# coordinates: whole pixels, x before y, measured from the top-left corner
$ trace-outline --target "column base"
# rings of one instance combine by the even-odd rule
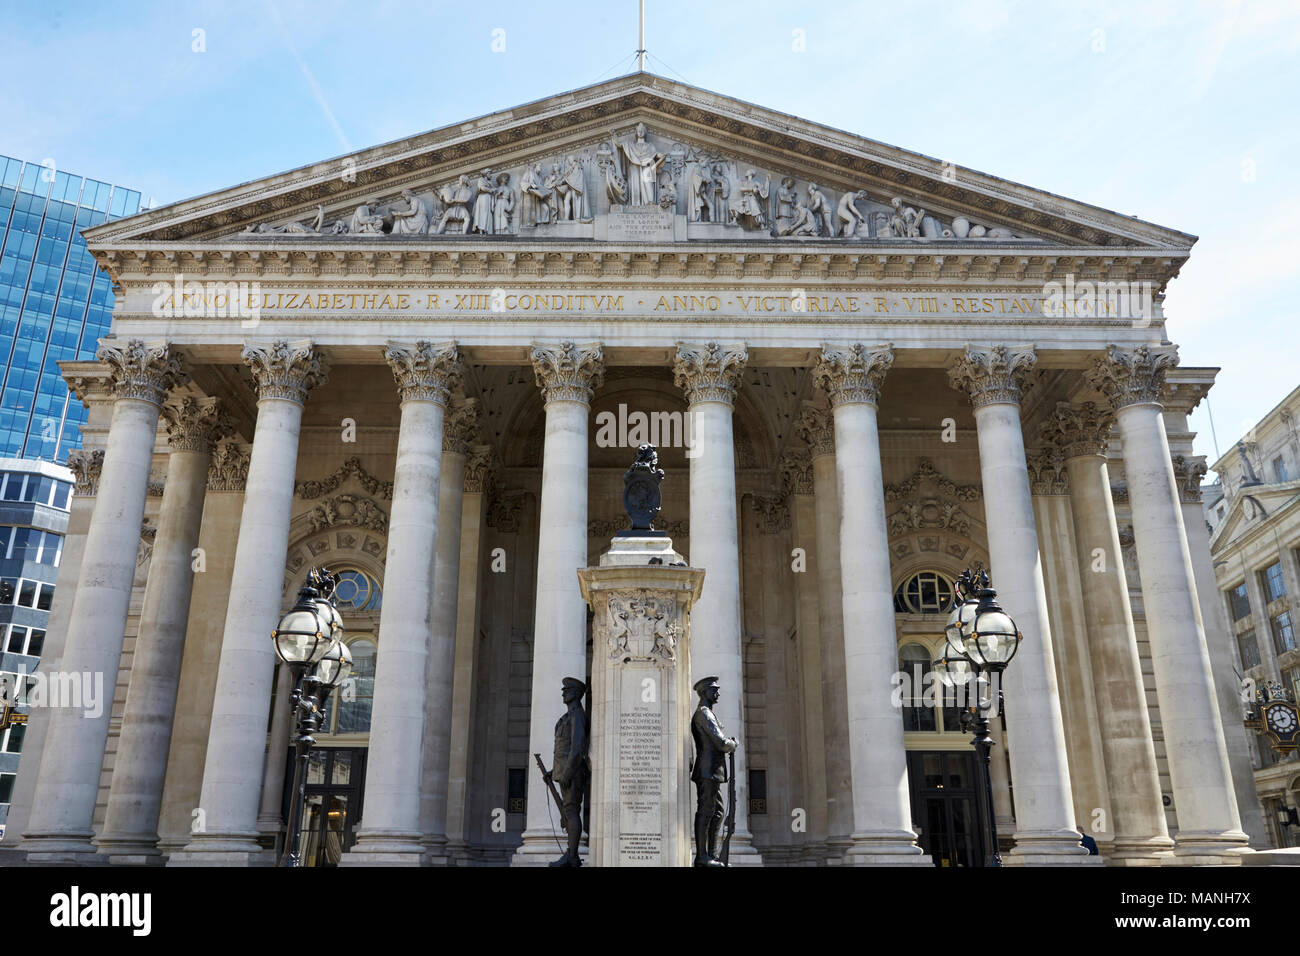
[[[523,842],[510,857],[509,863],[510,867],[540,867],[547,866],[564,855],[567,848],[567,836],[561,831],[524,831]],[[584,841],[579,843],[579,857],[587,866],[588,846]]]
[[[1080,833],[1072,830],[1063,830],[1035,833],[1016,833],[1013,838],[1015,842],[1013,849],[1003,857],[1004,866],[1022,866],[1103,865],[1102,856],[1093,856],[1082,846]]]
[[[241,832],[224,834],[210,833],[196,834],[194,839],[182,849],[171,853],[167,860],[167,867],[185,867],[208,866],[237,867],[274,866],[276,861],[273,853],[256,843],[256,833]]]
[[[1106,865],[1121,867],[1146,867],[1170,865],[1173,861],[1172,856],[1174,841],[1166,837],[1154,837],[1149,839],[1116,837],[1110,852],[1102,854]]]
[[[846,856],[853,846],[853,839],[848,836],[831,836],[825,841],[822,861],[825,866],[839,866],[844,864]]]
[[[26,833],[20,848],[25,852],[27,863],[35,865],[87,865],[102,864],[103,860],[99,856],[92,842],[94,836],[93,831],[84,831],[53,833]]]
[[[1242,857],[1250,852],[1248,836],[1242,830],[1218,832],[1179,832],[1175,837],[1175,843],[1173,864],[1180,866],[1238,866],[1242,864]]]
[[[420,834],[407,831],[393,830],[379,831],[375,830],[362,831],[356,844],[340,857],[339,866],[402,866],[417,867],[421,865],[424,849]]]
[[[429,867],[444,867],[453,866],[454,862],[447,839],[440,834],[435,836],[427,837],[422,841],[423,852],[421,865]]]
[[[851,844],[843,857],[841,866],[932,866],[932,860],[916,842],[916,834],[910,831],[875,831],[871,832],[857,832],[851,835]]]
[[[466,866],[471,864],[471,856],[468,845],[464,840],[455,839],[448,841],[446,851],[451,861],[448,865],[455,866]]]
[[[101,860],[115,866],[163,866],[163,856],[157,845],[158,839],[156,834],[124,834],[119,836],[100,837],[96,842]]]

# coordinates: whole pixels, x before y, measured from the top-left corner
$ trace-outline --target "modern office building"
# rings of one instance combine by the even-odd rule
[[[0,349],[4,349],[3,379],[0,385],[0,456],[64,462],[69,450],[81,446],[80,427],[87,415],[80,402],[71,401],[58,367],[59,360],[93,359],[98,338],[109,330],[113,298],[110,277],[98,271],[79,231],[139,211],[141,193],[62,171],[47,165],[0,156],[0,223],[4,232],[0,265]]]

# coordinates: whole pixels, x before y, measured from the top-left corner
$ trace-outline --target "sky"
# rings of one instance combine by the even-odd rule
[[[1193,413],[1197,452],[1214,460],[1300,383],[1300,350],[1294,333],[1300,252],[1300,3],[1173,0],[1062,3],[1051,0],[859,0],[646,0],[647,67],[651,72],[1199,236],[1189,261],[1168,289],[1164,312],[1183,365],[1223,367],[1209,400]],[[563,92],[631,71],[637,44],[637,0],[570,0],[566,3],[231,0],[150,4],[44,2],[7,5],[0,43],[0,152],[133,188],[158,206]]]

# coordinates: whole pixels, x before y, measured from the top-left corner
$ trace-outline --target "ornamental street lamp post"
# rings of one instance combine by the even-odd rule
[[[990,842],[987,866],[1002,867],[992,795],[991,774],[991,750],[994,744],[989,732],[994,682],[1000,689],[1000,675],[1016,653],[1022,637],[1014,622],[995,601],[996,592],[990,585],[987,570],[964,571],[957,582],[957,600],[945,628],[946,642],[943,656],[934,663],[934,670],[941,683],[948,688],[966,687],[974,677],[977,703],[976,712],[970,724],[982,781]],[[980,692],[979,683],[985,683],[985,692]]]
[[[314,734],[319,730],[322,710],[331,692],[349,676],[352,665],[351,653],[342,640],[343,631],[341,618],[334,606],[333,595],[337,582],[333,573],[312,567],[293,608],[283,616],[272,636],[277,655],[292,671],[294,687],[291,703],[296,717],[295,764],[292,798],[284,850],[278,865],[282,867],[300,867],[302,863],[298,849],[305,798],[305,780],[308,755],[315,742]]]

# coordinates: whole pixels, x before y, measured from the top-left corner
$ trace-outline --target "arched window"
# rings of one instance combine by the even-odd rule
[[[353,669],[348,682],[335,691],[331,703],[335,705],[337,715],[330,732],[337,734],[366,733],[370,731],[376,659],[376,645],[367,639],[359,639],[348,644],[353,657]]]
[[[347,610],[358,611],[378,611],[382,604],[382,593],[380,585],[372,576],[358,569],[345,567],[332,569],[339,579],[335,592],[335,600],[337,608],[345,615],[344,625],[346,628],[346,614]]]
[[[897,613],[945,613],[950,609],[954,594],[952,578],[942,572],[931,570],[926,570],[914,574],[902,582],[897,589],[894,596],[894,608]]]
[[[927,705],[925,701],[926,678],[932,668],[932,656],[925,646],[915,643],[902,645],[899,651],[899,669],[903,676],[902,691],[903,719],[905,731],[937,731],[937,725],[932,690],[931,703]]]

